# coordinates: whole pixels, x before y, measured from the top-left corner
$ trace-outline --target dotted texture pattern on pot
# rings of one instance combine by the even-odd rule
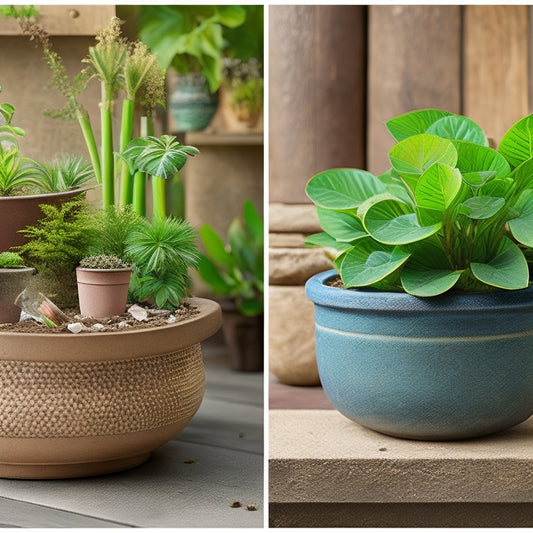
[[[115,435],[150,430],[190,419],[200,405],[204,392],[205,376],[200,343],[175,352],[138,359],[90,362],[79,361],[59,362],[0,361],[0,437],[25,438],[41,438]]]

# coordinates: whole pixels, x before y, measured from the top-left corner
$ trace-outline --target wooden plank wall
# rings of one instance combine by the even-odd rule
[[[477,121],[497,143],[515,121],[531,112],[530,62],[529,44],[533,42],[530,25],[532,7],[524,5],[373,5],[366,6],[271,6],[270,11],[270,202],[308,203],[303,191],[306,182],[317,170],[350,165],[379,173],[389,168],[388,151],[393,143],[384,125],[387,119],[416,108],[437,107],[464,114]]]
[[[366,8],[359,6],[270,6],[269,11],[269,43],[270,81],[269,85],[270,151],[270,202],[299,203],[308,201],[304,191],[305,184],[315,173],[336,166],[364,166],[365,82],[365,20]]]

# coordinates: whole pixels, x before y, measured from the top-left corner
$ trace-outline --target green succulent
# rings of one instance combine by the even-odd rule
[[[90,269],[103,269],[107,270],[114,269],[121,269],[128,268],[129,264],[124,261],[117,256],[109,255],[105,255],[101,254],[103,255],[90,256],[83,258],[80,262],[80,267]]]
[[[453,288],[464,291],[514,290],[528,287],[529,281],[528,258],[533,247],[533,115],[527,116],[512,126],[502,139],[497,150],[491,148],[482,129],[470,119],[444,111],[431,109],[411,112],[390,120],[386,125],[397,142],[389,153],[392,168],[378,177],[358,169],[334,169],[319,173],[307,183],[306,193],[315,204],[323,233],[309,236],[307,245],[333,247],[339,254],[334,263],[339,272],[345,287],[369,287],[385,290],[402,290],[417,296],[435,296]]]

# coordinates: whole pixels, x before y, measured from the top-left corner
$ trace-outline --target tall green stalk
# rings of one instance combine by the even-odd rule
[[[130,141],[132,139],[134,118],[135,102],[133,99],[126,98],[123,100],[122,115],[120,145],[120,152],[122,152]],[[120,201],[121,205],[133,204],[133,199],[134,179],[127,164],[122,164],[121,169],[121,196]]]
[[[87,113],[80,108],[76,108],[76,116],[82,132],[89,154],[97,182],[101,184],[102,179],[100,163],[100,159],[97,146],[91,124]]]
[[[101,147],[103,198],[103,207],[106,208],[114,204],[114,162],[113,139],[112,114],[110,102],[107,98],[107,90],[106,83],[102,81],[101,127]]]
[[[146,177],[144,173],[137,171],[134,176],[133,206],[135,211],[140,215],[145,216],[146,214]],[[144,116],[140,116],[140,136],[143,137],[147,136],[149,127],[148,122],[148,117]],[[152,131],[153,129],[153,122],[152,124]]]

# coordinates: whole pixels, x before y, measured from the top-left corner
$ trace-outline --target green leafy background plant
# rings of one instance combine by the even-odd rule
[[[496,151],[489,147],[487,137],[479,126],[466,117],[435,109],[406,113],[387,122],[388,130],[398,142],[389,153],[392,168],[378,177],[358,169],[334,169],[319,173],[307,183],[306,192],[316,206],[323,233],[310,236],[307,240],[309,246],[327,246],[338,251],[335,263],[345,287],[370,287],[387,290],[402,290],[417,296],[435,296],[453,288],[464,291],[517,290],[529,285],[528,261],[533,243],[533,115],[520,120],[508,130]]]
[[[250,200],[244,203],[242,215],[233,221],[228,231],[228,241],[226,245],[223,240],[211,226],[206,224],[200,228],[200,236],[207,252],[201,256],[199,264],[199,272],[202,279],[210,285],[216,294],[228,296],[234,299],[238,309],[244,316],[254,316],[263,313],[263,299],[264,285],[263,274],[264,266],[263,251],[264,247],[263,220]]]

